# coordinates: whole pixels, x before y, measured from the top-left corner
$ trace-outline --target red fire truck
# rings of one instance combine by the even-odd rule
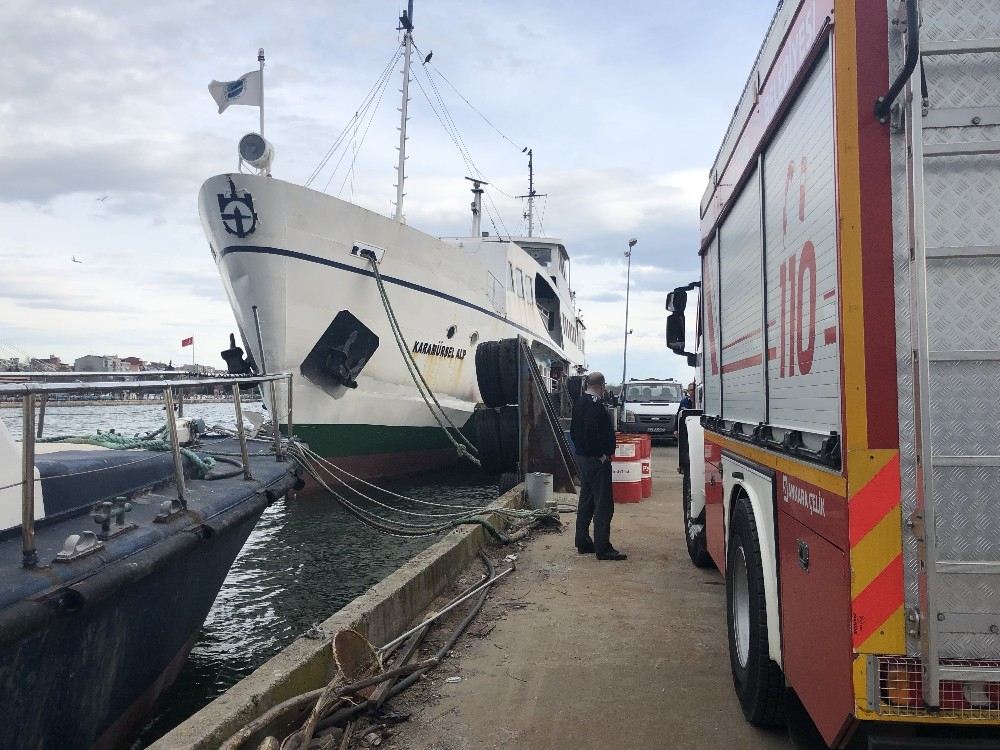
[[[680,447],[689,553],[696,565],[715,565],[726,577],[731,665],[736,691],[748,721],[769,725],[804,716],[831,748],[869,741],[872,747],[917,747],[924,735],[945,735],[946,747],[965,747],[957,736],[986,734],[987,747],[1000,735],[1000,0],[786,0],[780,5],[720,150],[701,208],[701,280],[668,296],[667,344],[700,370],[701,404],[683,419]],[[685,307],[697,288],[697,353],[686,352]]]

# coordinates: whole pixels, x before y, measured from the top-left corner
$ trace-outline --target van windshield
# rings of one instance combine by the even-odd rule
[[[637,384],[629,385],[626,389],[625,400],[629,402],[680,402],[682,397],[682,389],[680,383],[666,383],[662,384]]]

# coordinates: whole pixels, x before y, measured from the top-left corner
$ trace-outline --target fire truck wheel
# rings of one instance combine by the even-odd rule
[[[747,721],[758,726],[776,726],[784,723],[784,709],[783,704],[784,682],[781,670],[769,657],[765,591],[758,533],[749,501],[746,497],[738,497],[733,511],[727,557],[726,581],[728,633],[731,668],[736,692]]]
[[[683,479],[683,504],[684,522],[687,550],[692,563],[698,568],[707,568],[712,566],[713,562],[707,550],[707,539],[705,525],[705,510],[703,509],[696,519],[691,517],[691,490],[689,474],[685,473]]]

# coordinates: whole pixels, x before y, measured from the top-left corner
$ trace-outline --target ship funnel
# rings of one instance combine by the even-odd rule
[[[249,133],[242,137],[239,143],[239,154],[242,160],[262,172],[269,174],[274,155],[274,146],[262,136],[256,133]]]

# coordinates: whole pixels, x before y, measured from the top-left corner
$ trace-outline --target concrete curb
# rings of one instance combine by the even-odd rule
[[[323,686],[333,677],[334,668],[328,640],[301,637],[212,702],[150,746],[147,750],[214,750],[239,729],[277,704],[295,696]],[[375,644],[385,643],[403,631],[468,567],[488,541],[486,531],[478,525],[455,530],[408,562],[323,622],[321,626],[325,632],[332,634],[343,628],[354,628]],[[522,501],[522,489],[520,485],[498,499],[492,507],[518,507]],[[496,525],[500,519],[494,514],[489,520]]]

